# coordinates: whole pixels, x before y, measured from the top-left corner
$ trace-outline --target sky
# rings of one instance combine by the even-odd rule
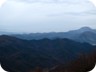
[[[0,9],[0,31],[14,32],[18,32],[22,33],[23,32],[27,33],[46,32],[63,32],[71,30],[73,30],[86,26],[96,29],[96,8],[90,1],[86,0],[7,0]]]

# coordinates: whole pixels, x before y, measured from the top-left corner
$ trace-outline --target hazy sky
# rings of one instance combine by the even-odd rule
[[[18,32],[62,32],[74,29],[77,29],[84,26],[89,26],[93,28],[96,28],[96,9],[92,3],[91,3],[87,0],[7,0],[7,2],[1,7],[0,8],[0,29],[1,31]]]

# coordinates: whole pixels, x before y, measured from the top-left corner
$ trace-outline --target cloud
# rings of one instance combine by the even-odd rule
[[[47,3],[71,3],[69,4],[74,3],[72,4],[76,3],[74,4],[78,3],[89,2],[88,0],[10,0],[13,1],[17,1],[30,3],[38,2]]]
[[[66,12],[58,14],[52,14],[47,16],[59,16],[62,15],[60,16],[65,15],[78,16],[96,16],[96,10],[87,10],[89,11],[79,12]]]
[[[95,14],[95,11],[92,12],[91,10],[94,10],[94,7],[91,3],[87,2],[85,1],[87,0],[74,0],[72,3],[72,0],[63,0],[66,2],[62,3],[50,3],[50,2],[53,2],[50,0],[47,1],[49,2],[48,4],[47,2],[46,4],[47,0],[42,1],[41,3],[41,0],[35,1],[35,2],[28,3],[28,1],[30,2],[30,0],[21,0],[22,1],[18,0],[19,1],[15,0],[8,0],[5,5],[4,4],[2,8],[0,8],[0,25],[1,29],[9,31],[22,32],[42,32],[47,31],[45,32],[54,31],[63,31],[63,30],[65,31],[69,29],[73,29],[71,28],[74,24],[74,27],[80,27],[86,25],[92,26],[92,22],[96,23],[96,16],[94,16],[91,14]],[[87,13],[91,15],[89,15],[82,15],[83,13],[87,14]],[[48,16],[50,15],[56,15],[54,16]],[[74,4],[75,2],[79,2],[75,4]],[[77,14],[82,14],[80,15]],[[45,1],[46,1],[45,3],[44,1]]]

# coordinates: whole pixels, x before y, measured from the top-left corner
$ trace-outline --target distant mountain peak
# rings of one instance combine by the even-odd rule
[[[93,30],[89,27],[83,27],[81,28],[80,29],[80,30],[87,31]]]

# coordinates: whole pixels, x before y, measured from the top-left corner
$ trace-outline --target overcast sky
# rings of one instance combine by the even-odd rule
[[[7,1],[0,9],[0,29],[1,31],[16,32],[29,32],[27,33],[34,32],[63,32],[75,29],[77,29],[84,26],[88,26],[94,28],[96,28],[96,9],[92,3],[87,0],[7,0]]]

